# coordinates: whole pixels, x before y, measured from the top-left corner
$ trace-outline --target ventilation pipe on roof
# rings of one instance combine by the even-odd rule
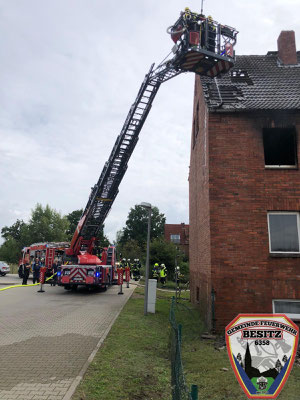
[[[278,49],[278,57],[280,62],[284,65],[293,65],[297,64],[297,56],[295,38],[295,32],[293,31],[281,31],[277,41]]]

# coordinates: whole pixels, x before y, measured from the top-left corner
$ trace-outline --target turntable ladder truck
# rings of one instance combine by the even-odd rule
[[[74,234],[69,248],[65,249],[65,263],[58,272],[58,284],[67,288],[75,288],[79,285],[107,287],[116,277],[116,273],[113,260],[115,261],[115,250],[113,246],[109,247],[99,259],[94,250],[97,235],[102,227],[119,190],[119,186],[127,169],[128,162],[139,138],[139,134],[149,113],[155,97],[161,84],[184,72],[192,72],[212,78],[227,72],[233,67],[235,59],[234,48],[238,31],[232,28],[207,19],[200,14],[181,13],[179,19],[167,31],[171,36],[174,43],[170,58],[162,63],[156,68],[152,64],[142,83],[136,98],[130,109],[121,131],[117,138],[108,160],[105,164],[97,183],[93,187],[86,206]]]

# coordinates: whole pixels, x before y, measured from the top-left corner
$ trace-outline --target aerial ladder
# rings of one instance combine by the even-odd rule
[[[189,9],[184,9],[176,23],[167,29],[174,43],[171,55],[156,67],[152,64],[142,83],[136,98],[129,111],[120,133],[117,138],[110,155],[104,166],[98,181],[93,187],[88,201],[72,239],[70,246],[66,251],[67,268],[80,265],[91,266],[101,265],[101,260],[93,252],[97,236],[102,227],[105,220],[118,193],[120,184],[128,166],[128,162],[139,138],[139,134],[150,111],[155,97],[161,84],[184,72],[192,72],[212,78],[227,72],[233,67],[235,59],[234,46],[236,42],[237,32],[234,28],[220,24],[210,18],[206,18],[201,14],[192,13]],[[63,275],[65,266],[62,266],[61,275]]]

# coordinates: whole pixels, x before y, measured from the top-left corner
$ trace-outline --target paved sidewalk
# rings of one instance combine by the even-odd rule
[[[22,284],[22,280],[23,279],[19,278],[18,274],[8,274],[4,276],[0,276],[0,285],[3,286],[17,285]],[[32,276],[31,276],[28,281],[28,283],[32,283]]]
[[[52,287],[45,285],[46,293],[37,293],[38,287],[14,288],[0,292],[0,400],[67,400],[81,377],[82,370],[91,354],[107,334],[111,324],[136,287],[131,285],[130,289],[124,288],[124,296],[118,296],[118,287],[114,286],[106,292],[90,293],[85,290],[81,289],[76,292],[65,291],[62,287]]]

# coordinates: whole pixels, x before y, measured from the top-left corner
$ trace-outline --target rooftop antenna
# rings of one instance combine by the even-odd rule
[[[201,0],[201,14],[203,14],[203,4],[204,0]]]

